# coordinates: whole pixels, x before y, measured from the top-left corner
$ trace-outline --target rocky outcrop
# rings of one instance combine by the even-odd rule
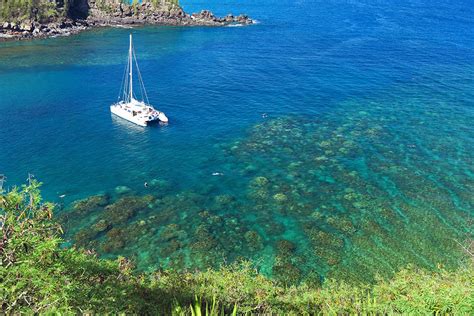
[[[131,5],[127,5],[119,0],[70,0],[69,5],[69,12],[68,16],[55,18],[52,22],[43,23],[33,20],[25,20],[20,23],[14,22],[6,22],[0,23],[0,39],[17,39],[38,38],[73,34],[94,26],[126,25],[141,24],[185,26],[223,26],[231,24],[237,24],[248,25],[255,22],[246,15],[234,16],[230,14],[224,17],[217,17],[211,11],[205,10],[198,13],[188,14],[178,5],[163,0],[159,3],[143,2],[139,4]]]
[[[91,7],[89,11],[89,15],[87,20],[91,23],[106,24],[152,24],[175,25],[191,25],[214,26],[222,26],[233,23],[250,24],[254,23],[252,19],[245,15],[241,15],[237,17],[230,15],[223,17],[216,17],[211,11],[204,10],[199,13],[187,14],[180,6],[164,2],[160,5],[154,5],[149,2],[145,2],[132,6],[123,4],[122,2],[108,2],[105,8],[96,2],[101,0],[91,0]]]
[[[62,35],[63,36],[77,33],[88,28],[89,24],[85,21],[79,20],[73,20],[65,18],[54,22],[44,24],[34,21],[26,21],[21,23],[21,24],[5,22],[0,26],[0,39],[17,39],[40,38],[58,36]]]
[[[201,23],[204,25],[225,25],[234,23],[237,24],[249,25],[254,23],[254,21],[246,15],[241,15],[234,17],[231,13],[225,17],[216,17],[212,12],[207,10],[204,10],[199,13],[193,13],[190,18],[197,24]]]

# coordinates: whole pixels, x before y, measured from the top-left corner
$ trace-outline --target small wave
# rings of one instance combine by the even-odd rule
[[[48,37],[52,38],[65,37],[67,37],[73,34],[70,32],[66,32],[64,33],[56,34]]]
[[[238,23],[240,24],[230,24],[225,27],[241,27],[245,25]]]
[[[131,29],[134,27],[127,25],[118,24],[116,25],[111,26],[115,28]]]

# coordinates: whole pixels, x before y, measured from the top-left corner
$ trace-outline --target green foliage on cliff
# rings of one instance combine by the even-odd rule
[[[166,271],[144,274],[136,274],[131,263],[122,257],[115,261],[99,259],[90,251],[62,247],[61,228],[53,219],[54,205],[41,202],[39,183],[33,181],[30,185],[0,195],[0,313],[43,313],[47,312],[76,313],[116,313],[121,312],[143,314],[198,314],[198,310],[230,313],[235,311],[257,313],[306,314],[389,314],[394,313],[427,314],[439,313],[472,314],[474,303],[474,269],[469,259],[458,271],[447,271],[441,268],[434,272],[430,272],[410,267],[399,272],[390,280],[380,280],[374,285],[351,285],[331,280],[325,282],[320,289],[304,285],[286,287],[259,274],[247,263],[223,267],[219,270],[182,273]]]
[[[107,13],[111,13],[113,12],[113,8],[112,4],[113,4],[111,1],[107,0],[96,0],[95,2],[95,6],[100,10]]]
[[[63,1],[33,0],[0,0],[0,20],[12,22],[23,21],[29,19],[40,21],[46,21],[50,19],[65,15],[67,11],[67,1],[63,2]]]
[[[157,7],[162,7],[163,4],[170,4],[176,6],[180,6],[179,0],[168,0],[164,1],[160,0],[143,0],[149,2],[153,5],[153,6],[159,8]]]
[[[21,22],[27,20],[33,20],[42,22],[53,21],[55,18],[67,16],[71,11],[75,11],[75,1],[67,0],[0,0],[0,21],[15,22]],[[143,1],[135,0],[122,0],[123,3],[135,7],[142,2],[150,2],[156,7],[163,7],[163,5],[179,6],[179,0],[141,0]],[[96,0],[95,5],[98,9],[108,13],[112,12],[116,2],[112,0]]]

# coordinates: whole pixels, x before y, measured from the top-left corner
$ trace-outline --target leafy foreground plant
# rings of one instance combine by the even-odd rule
[[[173,271],[161,271],[145,274],[133,273],[133,266],[127,259],[107,260],[97,258],[92,251],[62,248],[62,229],[53,219],[53,204],[41,202],[39,183],[32,181],[30,185],[0,195],[0,312],[7,313],[20,312],[37,313],[50,312],[77,313],[94,312],[189,315],[250,314],[266,313],[289,314],[389,313],[441,313],[472,314],[474,310],[474,269],[470,261],[456,271],[447,271],[440,267],[437,271],[431,272],[409,267],[399,272],[390,281],[380,280],[374,285],[351,285],[333,280],[326,281],[320,289],[303,284],[299,286],[285,287],[259,274],[247,263],[222,267],[220,270],[180,273]]]
[[[202,298],[198,298],[196,295],[194,303],[189,306],[190,311],[192,316],[214,316],[225,315],[225,310],[224,306],[220,306],[218,301],[217,301],[215,295],[213,298],[211,304],[205,303],[205,309],[203,309]],[[187,310],[182,307],[178,302],[175,302],[172,308],[171,315],[176,316],[180,316],[188,314]],[[229,315],[236,316],[237,314],[237,305],[235,304],[231,314]]]

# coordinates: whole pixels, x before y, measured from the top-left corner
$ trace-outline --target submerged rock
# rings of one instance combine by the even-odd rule
[[[73,202],[72,211],[82,216],[97,211],[101,209],[106,205],[107,205],[109,201],[109,197],[107,195],[99,194],[101,195],[97,195],[91,196],[85,199],[80,200],[74,203]]]
[[[257,176],[259,177],[254,178],[251,183],[252,186],[261,187],[267,185],[269,182],[267,178],[262,176]]]
[[[106,236],[106,240],[101,244],[102,251],[109,253],[112,252],[116,252],[124,248],[126,243],[126,237],[124,232],[123,229],[117,228],[112,228],[111,230],[107,232]]]
[[[282,259],[281,257],[277,257],[276,262],[272,268],[272,272],[274,276],[277,280],[285,285],[290,285],[299,283],[302,277],[302,273],[300,269],[296,265],[292,264],[290,260],[286,259]]]
[[[281,203],[287,201],[288,199],[288,198],[285,194],[281,193],[278,193],[273,196],[273,198],[274,200]]]
[[[161,179],[153,179],[148,183],[148,187],[152,188],[153,189],[160,189],[164,190],[169,188],[170,185],[168,181]]]
[[[258,251],[262,249],[263,249],[263,245],[262,238],[256,231],[247,231],[244,236],[248,246],[251,251]]]
[[[129,187],[125,186],[117,186],[115,189],[115,193],[119,194],[120,195],[126,194],[131,192],[131,189]]]
[[[296,247],[296,245],[292,242],[288,240],[284,239],[280,240],[278,240],[276,245],[277,251],[280,256],[286,256],[284,255],[290,256],[295,251]]]
[[[114,203],[107,206],[102,214],[103,218],[107,219],[112,225],[120,224],[124,224],[130,219],[136,215],[139,211],[148,209],[152,197],[147,196],[143,197],[130,196],[126,196],[118,200]]]
[[[106,220],[102,219],[103,220],[100,220],[92,226],[92,229],[98,233],[102,232],[110,228],[112,226]]]

